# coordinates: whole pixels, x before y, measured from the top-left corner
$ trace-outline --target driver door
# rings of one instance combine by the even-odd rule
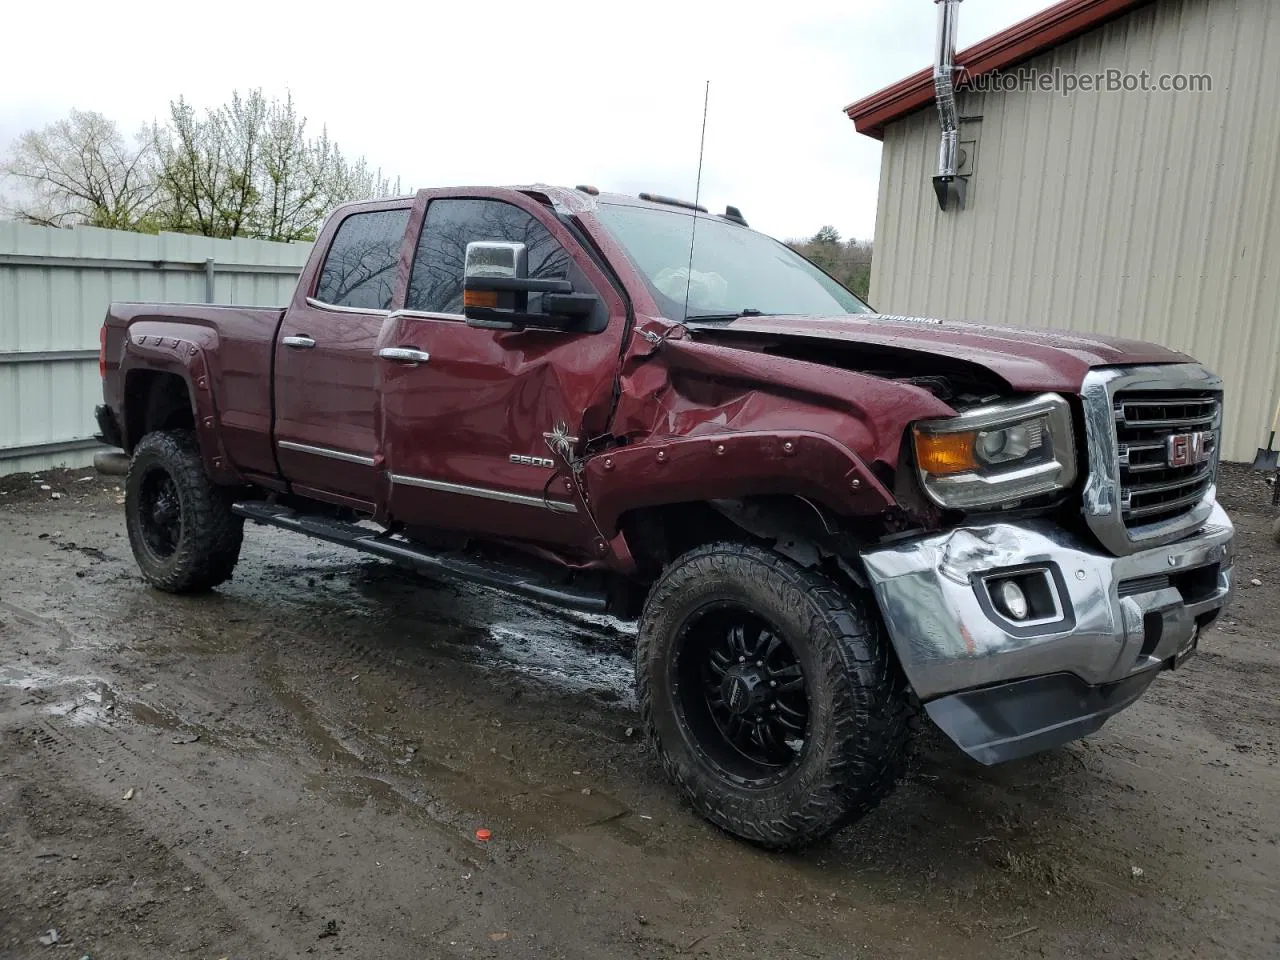
[[[462,195],[425,191],[414,208],[421,223],[403,308],[386,318],[378,341],[380,422],[378,455],[385,471],[380,512],[387,521],[540,544],[595,556],[599,534],[574,486],[568,461],[580,454],[587,439],[605,432],[610,415],[626,307],[614,287],[550,209],[515,191],[486,191]],[[462,312],[463,270],[468,242],[501,241],[526,244],[530,277],[569,279],[576,291],[597,294],[605,304],[608,320],[598,332],[506,331],[468,326]]]

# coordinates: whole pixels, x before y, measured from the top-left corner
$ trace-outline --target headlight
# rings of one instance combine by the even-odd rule
[[[949,419],[917,423],[913,428],[916,462],[925,491],[937,504],[950,509],[1009,506],[1024,500],[1069,488],[1077,476],[1070,407],[1065,399],[1057,394],[1045,394],[1024,402],[978,408]]]

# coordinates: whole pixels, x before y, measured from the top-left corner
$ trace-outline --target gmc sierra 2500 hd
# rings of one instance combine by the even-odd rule
[[[720,216],[670,198],[537,186],[423,190],[413,197],[345,205],[329,217],[287,309],[147,303],[112,303],[103,326],[101,436],[131,455],[126,501],[128,535],[143,576],[163,591],[204,591],[232,576],[246,519],[323,539],[433,573],[465,578],[546,603],[638,619],[637,700],[664,770],[699,812],[728,831],[773,849],[810,843],[873,807],[898,777],[918,707],[979,762],[1002,762],[1088,735],[1189,655],[1231,594],[1233,526],[1214,498],[1223,384],[1190,358],[1152,344],[877,314],[788,247],[751,230],[735,207]]]

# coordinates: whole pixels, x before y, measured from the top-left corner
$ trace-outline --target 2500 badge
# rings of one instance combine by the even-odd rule
[[[550,469],[555,468],[555,463],[554,459],[526,455],[514,454],[509,455],[509,461],[515,464],[539,467]]]

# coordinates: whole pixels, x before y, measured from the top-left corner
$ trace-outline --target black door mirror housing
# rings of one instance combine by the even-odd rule
[[[579,328],[583,320],[591,316],[600,300],[593,294],[575,293],[571,282],[565,279],[547,279],[531,278],[527,276],[527,246],[522,243],[477,241],[467,244],[463,289],[464,314],[468,325],[492,329],[522,330],[530,327],[567,332]]]

